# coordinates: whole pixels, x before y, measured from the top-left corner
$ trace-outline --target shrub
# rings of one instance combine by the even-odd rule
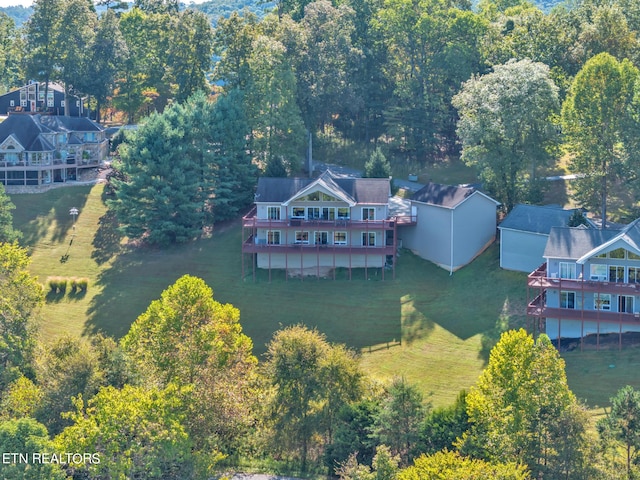
[[[75,279],[75,284],[80,291],[82,292],[86,292],[88,287],[88,282],[89,282],[88,278],[77,278],[79,279]]]
[[[71,293],[75,293],[78,288],[77,281],[78,283],[78,279],[75,277],[69,279],[69,284],[71,292]]]
[[[63,293],[66,289],[66,284],[67,280],[61,277],[55,276],[47,278],[47,284],[52,294],[53,293]]]
[[[68,281],[68,279],[64,277],[58,277],[58,293],[64,294],[66,292]]]

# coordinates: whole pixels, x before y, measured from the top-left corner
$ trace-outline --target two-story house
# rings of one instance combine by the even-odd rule
[[[623,332],[640,332],[640,218],[620,230],[601,230],[582,228],[552,227],[544,254],[546,262],[528,276],[528,296],[534,299],[528,303],[527,314],[535,319],[551,339],[557,340],[559,346],[562,339],[575,338],[583,339],[588,335],[595,335],[598,347],[601,334],[617,334],[621,345]]]
[[[7,93],[0,95],[0,115],[6,115],[14,112],[47,113],[57,115],[65,115],[65,98],[64,87],[54,82],[49,82],[45,99],[45,82],[30,82],[30,83]],[[69,116],[89,116],[89,110],[85,104],[84,99],[76,96],[70,96],[69,103]]]
[[[408,216],[392,216],[389,209],[390,179],[360,178],[341,178],[326,170],[318,179],[298,178],[260,178],[255,196],[255,208],[243,218],[243,271],[249,258],[255,275],[256,268],[268,269],[270,277],[272,269],[284,269],[291,275],[308,276],[325,276],[332,273],[334,277],[337,268],[347,268],[350,275],[353,268],[381,268],[383,277],[385,266],[393,267],[396,248],[398,223],[410,223],[415,220]]]
[[[0,183],[6,186],[42,185],[76,179],[79,171],[88,168],[94,168],[102,162],[108,153],[108,141],[105,137],[102,127],[85,117],[70,117],[47,115],[13,114],[0,123]]]

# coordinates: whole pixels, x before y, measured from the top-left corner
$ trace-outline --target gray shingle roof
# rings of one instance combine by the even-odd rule
[[[48,141],[39,136],[43,133],[50,133],[61,132],[66,133],[75,131],[78,132],[101,131],[102,127],[89,119],[82,117],[70,117],[47,115],[27,115],[15,114],[10,116],[2,122],[0,122],[0,145],[8,137],[13,134],[27,151],[51,151],[55,149]]]
[[[542,234],[549,234],[552,227],[561,227],[568,226],[568,222],[574,210],[565,210],[561,208],[552,206],[536,206],[532,205],[518,204],[514,208],[498,226],[502,228]]]
[[[299,192],[314,182],[322,183],[333,190],[338,189],[342,191],[343,195],[351,198],[361,204],[387,204],[389,196],[390,183],[388,179],[360,178],[339,178],[332,176],[330,172],[326,172],[317,179],[301,178],[283,178],[263,177],[259,178],[255,198],[255,202],[276,203],[283,203],[292,198]]]
[[[552,227],[543,256],[547,258],[578,259],[595,248],[610,240],[614,237],[620,234],[620,231],[607,229],[608,230],[591,229],[579,227],[575,228],[569,227]]]
[[[411,199],[418,202],[440,206],[448,208],[454,208],[475,192],[474,188],[445,185],[434,183],[429,183],[414,194]]]

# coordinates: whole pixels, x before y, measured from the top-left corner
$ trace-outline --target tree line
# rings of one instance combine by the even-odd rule
[[[564,154],[569,171],[576,174],[575,201],[606,218],[608,205],[616,220],[637,217],[636,205],[638,170],[636,134],[638,118],[637,69],[639,53],[640,8],[633,0],[571,0],[545,13],[525,0],[483,0],[472,10],[470,2],[425,0],[350,0],[343,2],[292,0],[278,1],[273,12],[261,19],[247,11],[219,19],[213,29],[204,15],[167,0],[138,0],[130,11],[116,13],[113,7],[99,17],[88,0],[37,0],[32,17],[22,29],[16,29],[9,18],[0,14],[0,83],[7,88],[31,79],[62,82],[69,93],[88,95],[100,113],[106,105],[126,113],[131,123],[152,112],[162,113],[169,104],[183,103],[197,91],[235,92],[247,125],[247,150],[253,162],[264,171],[298,173],[309,142],[321,145],[335,138],[365,146],[369,152],[382,145],[395,165],[435,165],[461,153],[463,162],[475,167],[485,189],[509,210],[518,202],[539,202],[543,198],[546,174]]]
[[[400,377],[384,383],[369,377],[360,365],[358,354],[343,345],[330,343],[321,332],[296,324],[275,332],[262,359],[254,357],[252,340],[242,332],[239,309],[219,302],[202,279],[186,275],[175,281],[134,322],[120,341],[100,334],[88,339],[66,336],[44,343],[38,335],[37,318],[44,301],[43,286],[28,273],[28,252],[14,242],[16,231],[2,229],[0,247],[0,443],[2,451],[24,455],[0,462],[0,473],[7,478],[36,479],[88,479],[121,478],[204,479],[247,462],[255,466],[278,466],[290,472],[319,473],[347,480],[479,479],[523,480],[537,478],[564,479],[634,479],[640,472],[640,392],[625,386],[611,400],[611,406],[593,431],[590,416],[568,387],[562,358],[545,334],[535,340],[523,330],[505,332],[490,353],[488,365],[474,386],[446,408],[433,408],[417,387]],[[2,200],[2,212],[9,212],[12,204]],[[34,461],[35,456],[47,455],[47,461]]]

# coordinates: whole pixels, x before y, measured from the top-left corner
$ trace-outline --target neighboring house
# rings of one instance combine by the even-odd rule
[[[391,216],[389,208],[390,179],[360,178],[343,178],[334,176],[329,170],[316,179],[298,178],[260,178],[255,196],[255,208],[243,218],[243,274],[245,270],[245,254],[250,254],[254,277],[256,267],[266,269],[285,269],[290,274],[303,276],[308,275],[326,276],[332,271],[335,279],[336,268],[346,268],[351,275],[351,268],[382,268],[382,278],[386,267],[395,266],[394,258],[397,247],[397,228],[399,223],[411,224],[412,217]]]
[[[618,334],[621,342],[623,332],[640,332],[640,260],[640,218],[621,230],[553,227],[544,253],[545,263],[528,276],[528,297],[534,299],[528,303],[527,314],[543,325],[549,337],[558,341],[568,338],[582,338],[595,334],[599,343],[601,334]]]
[[[47,113],[55,115],[64,115],[65,111],[64,98],[65,100],[64,88],[58,84],[50,82],[48,85],[46,106],[45,103],[45,82],[34,82],[4,94],[0,96],[0,115],[5,115],[16,112],[43,113]],[[72,95],[69,100],[69,116],[80,117],[89,115],[89,109],[85,107],[84,99]]]
[[[499,203],[475,188],[452,186],[430,183],[413,195],[411,202],[411,214],[417,218],[417,225],[410,227],[402,227],[400,233],[402,240],[402,246],[411,250],[417,255],[453,272],[469,263],[496,239],[496,210]]]
[[[94,168],[102,162],[108,153],[108,142],[105,138],[102,127],[85,117],[70,117],[46,115],[12,114],[0,124],[0,183],[6,186],[31,185],[40,185],[76,179],[79,169]]]
[[[575,210],[566,210],[556,206],[540,206],[517,204],[501,223],[498,228],[500,232],[500,264],[501,268],[529,273],[536,269],[544,261],[543,256],[552,227],[560,227],[569,226],[569,221]]]

